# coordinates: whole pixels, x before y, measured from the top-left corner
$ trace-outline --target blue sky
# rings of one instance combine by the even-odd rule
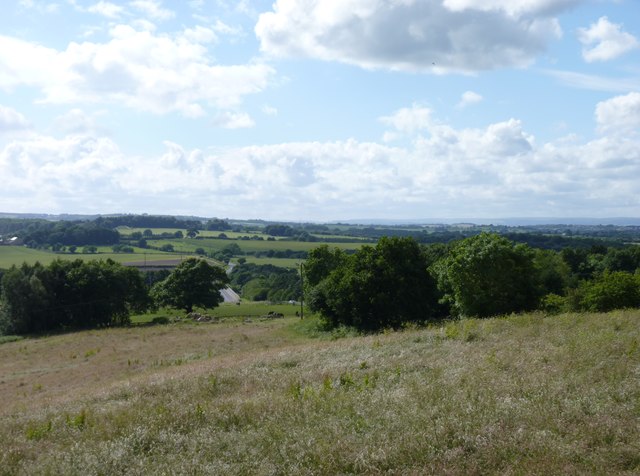
[[[155,213],[283,220],[343,220],[353,218],[420,219],[487,217],[640,217],[640,3],[636,0],[159,0],[8,0],[1,5],[0,33],[0,211],[51,213]]]

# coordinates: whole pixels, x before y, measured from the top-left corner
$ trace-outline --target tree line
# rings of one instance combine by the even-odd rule
[[[496,234],[483,233],[449,244],[421,245],[412,237],[382,237],[375,246],[365,246],[351,255],[324,245],[311,251],[305,265],[305,299],[311,310],[318,312],[330,326],[346,325],[365,330],[376,330],[388,327],[396,328],[410,322],[428,322],[450,317],[486,317],[541,309],[549,313],[568,311],[607,311],[618,308],[640,307],[640,247],[634,246],[618,249],[598,245],[588,249],[565,249],[561,252],[531,248],[527,244],[517,243]]]
[[[219,292],[227,283],[228,278],[223,268],[210,265],[206,260],[191,258],[182,262],[168,275],[153,275],[147,284],[142,273],[135,268],[125,267],[111,260],[73,261],[56,260],[47,266],[41,264],[14,266],[0,273],[0,334],[39,334],[54,331],[83,329],[129,325],[131,312],[143,312],[163,305],[191,312],[195,306],[206,307],[215,307],[223,300]]]

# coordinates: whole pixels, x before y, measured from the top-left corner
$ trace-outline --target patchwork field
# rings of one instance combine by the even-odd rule
[[[83,254],[79,252],[73,254],[69,253],[56,253],[49,251],[45,251],[23,247],[5,246],[0,246],[0,268],[7,269],[14,265],[19,265],[25,262],[31,264],[38,262],[47,265],[56,259],[71,260],[80,259],[82,260],[111,259],[119,263],[149,260],[150,261],[157,260],[176,259],[176,254],[171,253],[157,252],[150,250],[144,250],[140,248],[135,249],[136,253],[114,253],[110,251],[110,247],[98,247],[98,253],[92,254]],[[177,257],[181,257],[178,252]]]
[[[233,318],[215,323],[186,323],[84,332],[0,344],[0,474],[620,474],[637,474],[640,470],[640,311],[544,317],[538,314],[486,320],[464,320],[431,327],[360,337],[344,337],[319,331],[313,319],[302,321],[293,317],[271,320]]]

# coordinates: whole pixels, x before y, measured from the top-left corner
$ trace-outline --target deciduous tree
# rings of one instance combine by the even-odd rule
[[[527,245],[517,244],[495,234],[484,233],[462,240],[452,245],[447,257],[434,265],[440,288],[443,292],[445,301],[449,303],[454,313],[459,315],[483,317],[530,310],[537,306],[540,296],[537,271],[534,265],[533,252]]]
[[[178,265],[167,279],[154,285],[152,289],[152,295],[157,304],[184,310],[188,313],[192,312],[195,306],[210,308],[218,306],[223,299],[219,291],[226,286],[229,280],[224,269],[211,265],[205,260],[194,258],[189,258]]]

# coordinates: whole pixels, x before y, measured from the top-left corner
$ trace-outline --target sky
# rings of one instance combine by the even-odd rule
[[[328,221],[370,218],[400,220],[483,217],[640,217],[640,0],[144,0],[3,0],[0,9],[0,213],[141,213],[293,221]]]

